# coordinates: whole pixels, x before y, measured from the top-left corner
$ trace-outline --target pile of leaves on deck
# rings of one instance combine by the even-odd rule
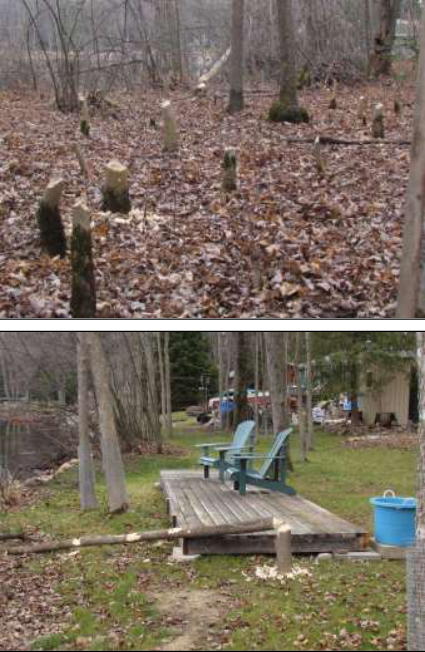
[[[401,244],[403,206],[409,166],[409,147],[384,144],[365,146],[325,146],[326,170],[322,177],[317,171],[311,144],[288,144],[286,137],[312,138],[319,134],[358,140],[370,138],[370,124],[363,126],[356,113],[359,95],[366,96],[368,117],[378,101],[385,106],[387,140],[410,139],[415,87],[408,81],[401,88],[402,115],[393,113],[396,83],[386,82],[340,88],[336,110],[329,110],[329,89],[310,89],[302,93],[301,102],[311,112],[312,122],[307,125],[274,124],[265,120],[273,94],[248,93],[246,110],[234,117],[225,112],[227,96],[195,98],[189,93],[171,92],[180,130],[180,148],[177,155],[163,154],[160,124],[160,95],[145,94],[114,97],[120,108],[108,115],[94,114],[89,140],[80,135],[78,116],[59,114],[43,97],[2,92],[0,106],[0,231],[0,317],[69,317],[70,279],[69,260],[50,259],[40,253],[35,215],[38,200],[51,176],[62,175],[66,182],[62,211],[68,233],[71,225],[71,210],[76,198],[85,195],[92,212],[99,317],[151,318],[166,317],[393,317],[395,306]],[[130,167],[133,209],[129,217],[100,212],[104,165],[114,157]],[[236,192],[225,197],[221,188],[223,150],[229,146],[237,148],[240,183]],[[84,182],[73,149],[78,142],[89,168],[90,180]]]

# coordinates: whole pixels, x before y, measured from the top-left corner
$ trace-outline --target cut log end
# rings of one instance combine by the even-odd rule
[[[129,193],[128,168],[120,163],[119,161],[113,160],[106,167],[106,177],[105,184],[102,190],[103,198],[103,203],[102,207],[104,211],[110,211],[116,213],[121,213],[128,214],[131,209],[131,203]]]
[[[36,217],[40,232],[40,238],[42,249],[48,253],[52,257],[56,256],[65,257],[67,248],[65,233],[59,209],[59,204],[65,183],[61,177],[50,181],[39,204]]]

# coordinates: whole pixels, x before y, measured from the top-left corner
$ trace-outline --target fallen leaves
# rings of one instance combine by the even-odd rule
[[[67,182],[62,211],[69,235],[71,209],[75,199],[85,194],[92,212],[99,317],[153,318],[164,317],[392,317],[395,305],[401,244],[401,221],[409,161],[406,148],[394,145],[361,147],[326,146],[327,169],[325,178],[316,173],[310,144],[284,143],[282,136],[314,136],[320,133],[363,139],[368,129],[358,124],[355,98],[361,91],[371,106],[381,100],[387,107],[387,137],[393,141],[410,134],[412,111],[408,106],[400,119],[392,114],[391,90],[372,83],[364,88],[340,88],[337,110],[327,115],[322,89],[304,92],[303,102],[313,111],[314,123],[300,126],[275,125],[263,120],[270,98],[248,95],[248,108],[238,116],[227,116],[224,101],[213,108],[212,101],[181,97],[174,100],[181,132],[181,147],[177,156],[163,155],[161,131],[149,126],[149,117],[156,114],[159,97],[148,92],[141,98],[120,97],[120,119],[94,117],[92,139],[80,141],[77,118],[60,114],[31,96],[3,93],[0,108],[3,148],[0,183],[0,317],[69,317],[70,279],[69,261],[51,261],[40,254],[34,215],[36,204],[50,176],[60,174]],[[112,155],[130,166],[133,210],[128,218],[98,212],[104,165]],[[239,186],[234,195],[224,196],[221,189],[221,157],[225,146],[239,149]],[[91,170],[90,184],[86,186],[71,148],[77,141]],[[415,88],[406,82],[403,92],[406,104],[410,104]]]

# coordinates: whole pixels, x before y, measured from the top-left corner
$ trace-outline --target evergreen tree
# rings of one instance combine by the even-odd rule
[[[192,404],[196,404],[203,400],[205,396],[200,389],[202,376],[209,376],[209,397],[217,392],[217,370],[212,360],[209,342],[205,333],[197,332],[170,332],[170,344],[171,384],[172,406],[173,410],[182,409]]]

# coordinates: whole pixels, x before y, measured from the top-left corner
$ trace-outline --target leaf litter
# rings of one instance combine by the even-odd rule
[[[303,91],[300,98],[314,118],[309,125],[272,124],[265,119],[271,95],[247,95],[247,108],[237,116],[226,115],[226,97],[196,99],[178,92],[171,94],[180,129],[180,150],[174,157],[163,153],[161,130],[151,126],[150,118],[158,116],[161,96],[151,93],[120,96],[117,116],[92,116],[91,139],[85,139],[78,133],[78,117],[59,113],[37,95],[11,92],[0,93],[0,140],[2,151],[0,167],[0,317],[70,317],[70,260],[50,259],[40,252],[35,216],[37,203],[50,177],[60,175],[67,181],[61,209],[68,235],[71,229],[71,210],[76,199],[84,195],[91,208],[99,317],[120,318],[275,318],[296,317],[313,318],[394,317],[401,247],[403,206],[409,166],[409,152],[406,146],[383,144],[364,146],[325,146],[326,174],[317,173],[311,143],[287,143],[286,138],[314,138],[317,134],[361,140],[370,138],[370,127],[361,125],[357,116],[357,97],[366,96],[369,117],[376,102],[385,104],[386,139],[393,141],[410,138],[415,85],[406,81],[402,87],[403,111],[400,117],[392,112],[396,87],[390,83],[341,88],[336,111],[328,110],[329,91],[320,89]],[[100,212],[104,166],[113,157],[130,167],[133,209],[129,217]],[[231,146],[237,148],[239,184],[236,193],[225,195],[221,188],[223,148]],[[87,182],[82,179],[72,147],[78,142],[91,174]]]

